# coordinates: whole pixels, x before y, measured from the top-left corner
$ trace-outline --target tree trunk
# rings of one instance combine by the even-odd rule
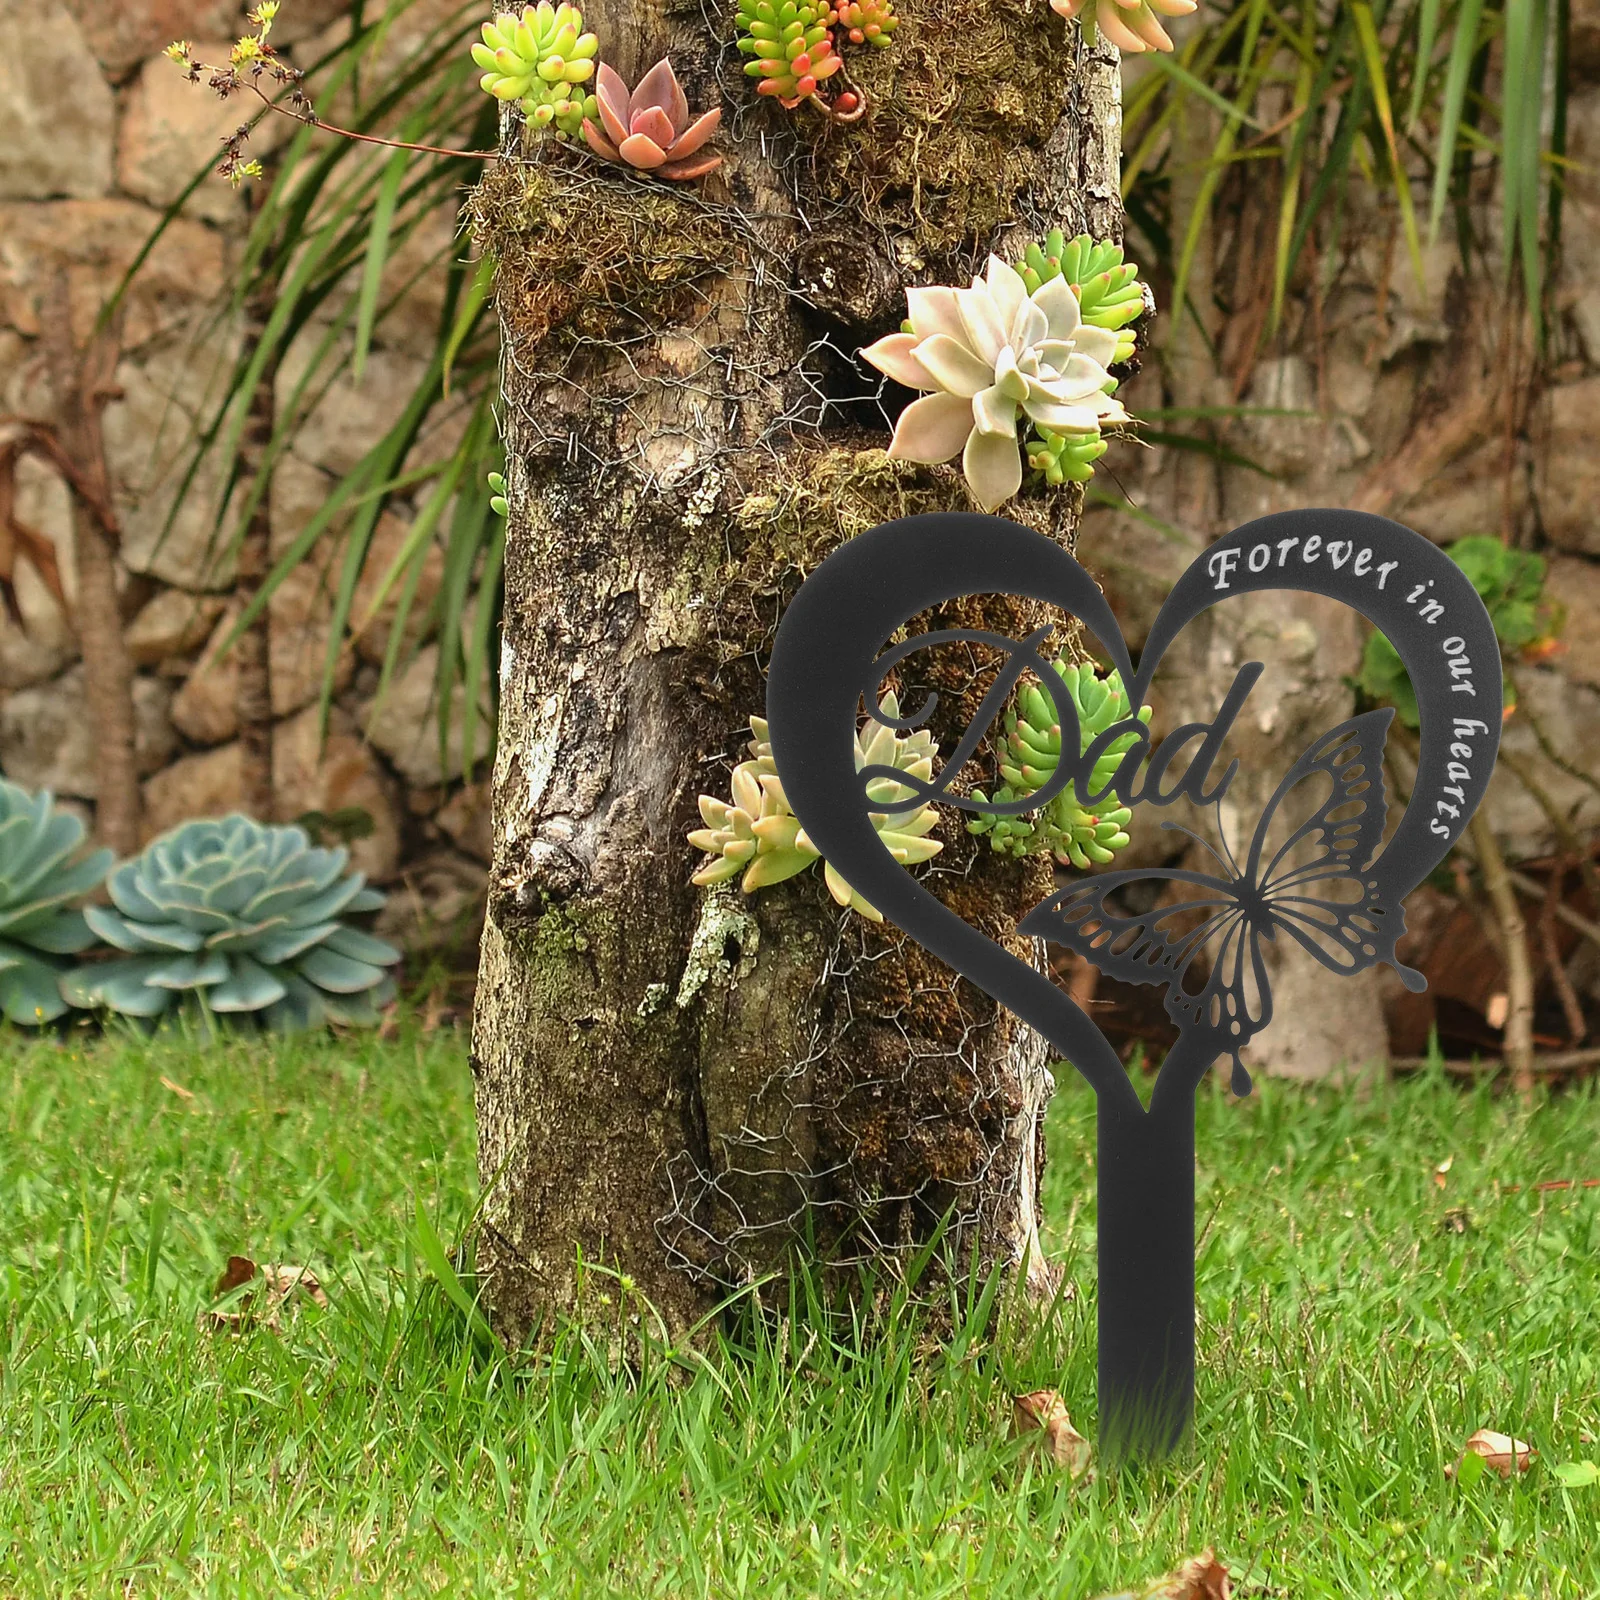
[[[270,637],[270,606],[265,606],[236,642],[237,678],[235,704],[240,744],[241,793],[245,811],[263,824],[275,821],[276,803],[273,776],[273,722]],[[240,541],[235,590],[241,609],[256,601],[272,563],[270,479],[266,463],[275,424],[277,354],[266,362],[250,397],[245,425],[240,436],[240,463],[245,487],[260,491]],[[276,245],[269,242],[259,269],[261,278],[246,307],[246,361],[261,344],[273,311],[278,281],[273,268]],[[251,212],[256,213],[271,186],[270,175],[264,175],[251,190]]]
[[[104,406],[118,395],[114,382],[120,343],[120,321],[97,328],[82,351],[75,346],[68,279],[63,272],[54,284],[45,342],[45,353],[55,400],[55,433],[62,451],[77,470],[77,482],[69,481],[77,593],[72,618],[83,658],[86,705],[94,729],[97,839],[120,856],[136,855],[142,844],[142,802],[137,761],[134,687],[135,667],[125,642],[114,560],[118,531],[104,449],[102,422]]]
[[[887,425],[855,349],[899,325],[908,283],[965,282],[992,246],[1011,256],[1051,225],[1119,238],[1117,61],[1042,6],[957,0],[904,20],[890,50],[856,52],[849,68],[872,110],[848,129],[759,99],[695,6],[662,13],[613,3],[585,8],[609,61],[631,82],[669,49],[694,109],[724,104],[723,169],[693,189],[645,181],[542,142],[491,170],[473,201],[480,241],[498,257],[510,508],[493,865],[473,1044],[485,1223],[479,1258],[498,1325],[512,1339],[580,1302],[579,1257],[627,1272],[674,1329],[686,1326],[732,1284],[778,1264],[803,1238],[832,1254],[882,1256],[925,1242],[948,1214],[958,1247],[1047,1283],[1036,1232],[1042,1113],[1052,1086],[1041,1039],[899,934],[834,906],[815,871],[752,895],[691,887],[696,793],[722,793],[764,697],[762,669],[783,604],[807,571],[843,538],[895,516],[968,504],[957,474],[887,460]],[[967,918],[1024,954],[1015,921],[1049,889],[1048,868],[981,851],[950,815],[927,882]],[[1082,499],[1075,489],[1013,502],[1004,512],[1071,543]],[[1023,603],[991,598],[941,608],[940,625],[988,626],[1020,638],[1032,624]],[[977,710],[979,660],[936,672],[946,734]]]

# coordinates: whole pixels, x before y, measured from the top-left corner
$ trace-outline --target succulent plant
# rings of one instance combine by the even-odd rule
[[[720,156],[701,148],[720,125],[721,109],[714,109],[691,121],[687,100],[668,58],[657,63],[630,93],[622,77],[607,65],[599,66],[596,97],[601,127],[589,116],[582,121],[582,133],[589,146],[606,160],[652,172],[666,179],[686,180],[703,176],[722,164]]]
[[[1094,464],[1109,449],[1106,440],[1099,434],[1059,433],[1040,427],[1030,436],[1025,447],[1029,468],[1041,473],[1050,485],[1059,486],[1068,482],[1087,483],[1093,476]]]
[[[1110,795],[1093,812],[1079,804],[1070,784],[1032,816],[979,816],[967,825],[969,832],[988,836],[992,848],[1001,854],[1026,855],[1050,850],[1058,861],[1084,870],[1111,862],[1114,852],[1130,842],[1125,828],[1133,813]],[[1047,784],[1060,762],[1062,731],[1051,697],[1041,684],[1022,685],[1005,718],[1006,735],[998,763],[1003,785],[991,796],[974,789],[973,800],[1006,803],[1019,801]],[[1054,664],[1072,697],[1079,718],[1080,754],[1111,725],[1128,717],[1128,700],[1118,671],[1102,678],[1091,663],[1071,664],[1059,659]],[[1096,762],[1089,788],[1092,793],[1106,787],[1136,736],[1131,732],[1115,740]],[[1152,708],[1143,706],[1137,718],[1148,724]]]
[[[1170,17],[1189,15],[1197,9],[1197,0],[1050,0],[1050,7],[1065,18],[1080,17],[1085,40],[1092,45],[1098,31],[1112,44],[1125,53],[1142,53],[1149,49],[1171,52],[1174,44],[1157,19],[1156,13]]]
[[[594,77],[599,42],[594,34],[583,32],[583,18],[578,6],[541,0],[538,4],[525,6],[520,16],[502,12],[482,26],[482,42],[472,45],[472,58],[484,71],[480,87],[498,99],[519,102],[529,123],[535,127],[553,126],[575,137],[585,117],[596,114],[596,97],[582,87]]]
[[[350,871],[346,849],[314,849],[300,827],[263,826],[239,814],[224,819],[188,822],[152,842],[140,856],[113,871],[108,886],[113,906],[87,908],[89,927],[128,958],[81,968],[61,983],[67,1001],[82,1008],[104,1007],[130,1016],[158,1018],[189,995],[214,1014],[250,1014],[275,1032],[317,1026],[327,1021],[355,1024],[376,1022],[376,1006],[392,997],[395,985],[385,969],[400,958],[393,946],[341,923],[341,914],[378,909],[385,898]]]
[[[1061,229],[1052,229],[1042,242],[1029,245],[1022,260],[1014,264],[1031,294],[1051,278],[1063,277],[1076,294],[1084,323],[1119,334],[1110,366],[1126,362],[1133,354],[1137,343],[1129,327],[1146,311],[1148,290],[1138,278],[1138,265],[1125,261],[1121,247],[1109,241],[1094,241],[1086,234],[1067,241]]]
[[[818,85],[837,72],[843,63],[833,47],[830,29],[838,17],[829,0],[738,0],[736,22],[739,52],[751,58],[744,67],[746,75],[758,79],[757,92],[777,97],[782,105],[793,108],[801,100],[816,95]]]
[[[986,279],[974,278],[969,289],[941,287],[907,289],[911,329],[887,336],[861,352],[865,359],[901,384],[934,392],[906,407],[898,420],[889,455],[925,463],[943,462],[960,453],[966,478],[981,507],[989,512],[1018,491],[1023,477],[1017,434],[1019,415],[1059,432],[1096,436],[1103,421],[1124,422],[1127,414],[1107,390],[1115,386],[1106,369],[1115,352],[1116,334],[1083,324],[1076,295],[1063,277],[1050,278],[1030,293],[1017,270],[991,254]]]
[[[85,836],[79,819],[56,809],[50,792],[33,795],[0,778],[0,1012],[18,1024],[37,1025],[54,1020],[67,1009],[58,984],[69,963],[62,959],[85,949],[95,941],[82,912],[72,904],[99,885],[115,858],[109,850],[96,850],[75,861]]]
[[[750,759],[737,765],[733,771],[731,804],[702,794],[698,804],[705,827],[689,834],[689,843],[713,856],[691,879],[698,885],[712,885],[742,875],[741,887],[746,894],[796,875],[821,858],[790,809],[773,761],[765,719],[751,718]],[[870,718],[857,735],[856,766],[888,765],[923,783],[932,776],[935,745],[926,729],[904,736]],[[889,854],[904,865],[930,859],[944,847],[927,836],[939,821],[936,809],[927,804],[912,813],[869,813]],[[883,916],[824,861],[824,878],[836,903],[852,907],[874,922]],[[912,797],[913,790],[890,779],[877,779],[867,788],[868,798],[884,805]],[[880,704],[890,718],[899,717],[898,698],[890,692]]]
[[[1546,592],[1546,561],[1541,555],[1509,548],[1493,535],[1469,535],[1446,546],[1446,552],[1473,584],[1488,611],[1503,654],[1521,654],[1524,659],[1541,660],[1560,647],[1556,637],[1565,621],[1564,607]],[[1382,632],[1374,631],[1367,639],[1356,684],[1370,699],[1393,703],[1403,724],[1417,728],[1420,715],[1415,692],[1400,656]],[[1503,705],[1506,716],[1514,709],[1516,689],[1510,673],[1503,677]]]
[[[487,482],[491,492],[490,505],[492,512],[501,517],[507,517],[509,510],[506,479],[502,473],[492,472],[487,475]]]
[[[892,0],[847,0],[837,8],[837,23],[845,30],[850,43],[864,44],[881,49],[890,46],[892,35],[900,20],[894,10]]]

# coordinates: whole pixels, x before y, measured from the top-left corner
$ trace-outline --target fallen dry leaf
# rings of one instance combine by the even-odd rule
[[[303,1267],[271,1263],[259,1265],[248,1257],[231,1256],[214,1289],[214,1298],[219,1299],[244,1286],[259,1281],[260,1289],[252,1288],[229,1310],[210,1310],[201,1316],[213,1328],[238,1330],[257,1321],[272,1331],[279,1331],[281,1309],[291,1296],[302,1295],[324,1309],[330,1303],[315,1275]],[[266,1297],[258,1309],[262,1290]]]
[[[1230,1600],[1232,1593],[1231,1577],[1226,1564],[1219,1560],[1211,1548],[1207,1547],[1199,1554],[1186,1560],[1176,1572],[1135,1589],[1102,1597],[1102,1600]]]
[[[1056,1391],[1045,1389],[1014,1397],[1012,1404],[1012,1429],[1014,1437],[1025,1438],[1036,1432],[1042,1433],[1044,1445],[1056,1465],[1066,1468],[1073,1479],[1085,1473],[1091,1459],[1092,1447],[1074,1428],[1064,1404]]]
[[[1527,1471],[1536,1452],[1525,1442],[1489,1429],[1479,1429],[1468,1439],[1462,1456],[1444,1468],[1446,1477],[1454,1477],[1466,1455],[1470,1453],[1483,1459],[1487,1468],[1493,1470],[1504,1478],[1512,1477],[1513,1463],[1517,1471]]]
[[[1447,1183],[1447,1176],[1453,1165],[1454,1157],[1452,1153],[1434,1169],[1434,1181],[1437,1187],[1444,1189]]]
[[[1486,1020],[1491,1029],[1499,1030],[1503,1028],[1507,1020],[1509,1008],[1509,998],[1506,992],[1497,992],[1490,996],[1485,1013]]]
[[[159,1080],[164,1087],[186,1100],[193,1100],[195,1097],[193,1091],[162,1075]]]

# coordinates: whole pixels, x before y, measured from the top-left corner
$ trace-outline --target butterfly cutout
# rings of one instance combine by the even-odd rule
[[[1346,975],[1388,962],[1413,992],[1426,986],[1421,974],[1396,962],[1393,948],[1405,925],[1401,904],[1364,872],[1382,842],[1387,811],[1382,766],[1392,709],[1358,715],[1316,739],[1293,765],[1264,808],[1242,870],[1223,841],[1223,855],[1201,840],[1228,876],[1185,870],[1134,869],[1100,874],[1049,897],[1022,920],[1020,930],[1069,947],[1121,982],[1167,985],[1166,1010],[1181,1030],[1210,1032],[1220,1052],[1232,1053],[1234,1092],[1246,1095],[1252,1087],[1239,1052],[1272,1018],[1272,1000],[1262,945],[1286,933],[1331,971]],[[1319,776],[1332,780],[1330,793],[1265,861],[1269,831],[1287,796]],[[1125,885],[1169,883],[1194,885],[1195,896],[1133,917],[1112,909],[1107,900]],[[1183,982],[1196,955],[1212,945],[1210,975],[1196,992]]]

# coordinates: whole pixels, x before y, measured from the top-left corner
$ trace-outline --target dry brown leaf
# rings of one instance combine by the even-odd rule
[[[161,1076],[159,1080],[162,1085],[185,1100],[191,1100],[195,1098],[194,1092],[165,1076]],[[245,1258],[230,1258],[230,1262],[236,1259],[241,1260]]]
[[[1517,1471],[1527,1471],[1536,1453],[1528,1443],[1489,1429],[1479,1429],[1468,1439],[1462,1456],[1444,1468],[1446,1477],[1454,1477],[1467,1453],[1482,1457],[1486,1466],[1504,1478],[1511,1478],[1514,1464]]]
[[[1073,1427],[1067,1410],[1057,1391],[1045,1389],[1014,1397],[1012,1404],[1012,1429],[1014,1437],[1025,1438],[1036,1432],[1043,1435],[1043,1444],[1055,1464],[1067,1469],[1073,1479],[1080,1477],[1089,1466],[1092,1447]]]
[[[1452,1153],[1434,1169],[1434,1181],[1437,1187],[1444,1189],[1447,1183],[1447,1176],[1453,1165],[1454,1157]]]
[[[1134,1589],[1102,1597],[1102,1600],[1231,1600],[1232,1592],[1231,1576],[1225,1563],[1218,1559],[1213,1549],[1208,1547],[1199,1554],[1186,1560],[1176,1572]]]
[[[1232,1592],[1230,1575],[1227,1566],[1217,1558],[1213,1550],[1208,1547],[1199,1554],[1185,1561],[1166,1587],[1156,1592],[1164,1600],[1229,1600]]]
[[[274,1332],[281,1326],[280,1311],[291,1296],[302,1295],[324,1309],[330,1303],[315,1275],[303,1267],[271,1263],[259,1265],[248,1257],[231,1256],[214,1289],[214,1298],[220,1299],[237,1289],[259,1281],[260,1289],[252,1288],[229,1310],[212,1310],[202,1315],[212,1328],[238,1330],[257,1321]]]

